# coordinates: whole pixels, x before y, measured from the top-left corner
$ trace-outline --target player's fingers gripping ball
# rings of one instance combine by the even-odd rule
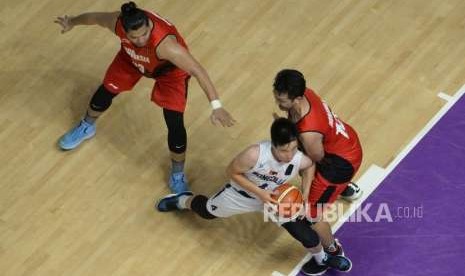
[[[291,220],[295,219],[303,213],[304,209],[304,203],[302,194],[300,190],[296,187],[288,183],[284,183],[279,186],[273,191],[272,198],[276,200],[278,204],[274,209],[280,219]]]

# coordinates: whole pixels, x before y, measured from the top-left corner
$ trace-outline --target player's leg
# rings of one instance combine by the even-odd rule
[[[164,212],[179,210],[191,210],[204,219],[211,219],[219,217],[224,218],[239,214],[254,212],[259,212],[263,210],[263,203],[258,199],[247,197],[237,191],[228,183],[224,188],[210,198],[203,195],[194,195],[190,192],[183,192],[179,194],[175,194],[167,195],[158,202],[156,207],[159,211]]]
[[[184,173],[185,155],[187,144],[187,134],[184,123],[184,114],[181,112],[170,110],[164,108],[163,113],[168,131],[168,146],[170,151],[171,163],[171,170],[169,182],[169,186],[172,192],[177,193],[190,190],[189,189]]]
[[[362,158],[362,152],[360,144],[358,150],[354,149],[350,157],[350,160],[346,159],[334,154],[326,154],[323,160],[317,164],[317,169],[327,181],[333,184],[338,185],[337,190],[334,191],[334,197],[340,197],[348,201],[353,201],[359,198],[362,194],[362,190],[355,183],[351,182],[361,164]]]
[[[352,153],[350,157],[350,162],[354,168],[354,172],[352,176],[349,181],[351,181],[355,174],[358,170],[360,167],[363,157],[363,150],[355,131],[353,131],[354,135],[353,139],[357,139],[357,144],[353,147]],[[345,189],[341,192],[340,196],[341,198],[351,202],[361,197],[361,196],[363,192],[358,185],[352,182],[349,182],[349,183]]]
[[[92,97],[85,115],[79,124],[62,136],[59,141],[59,146],[65,150],[70,150],[75,148],[85,140],[93,137],[96,131],[95,122],[100,115],[109,108],[112,103],[114,97],[119,93],[130,90],[142,76],[132,64],[124,52],[120,51],[116,56],[110,65],[106,73],[104,80]]]
[[[201,217],[205,219],[213,219],[218,217],[209,211],[207,207],[209,198],[203,195],[194,195],[190,192],[183,192],[179,194],[174,194],[167,196],[160,200],[157,205],[157,209],[162,212],[166,212],[176,210],[191,210],[197,214]]]
[[[334,236],[332,232],[331,227],[329,223],[325,221],[320,221],[313,224],[312,223],[312,228],[313,228],[320,238],[320,240],[326,252],[334,256],[339,255],[343,256],[344,252],[341,244]]]
[[[113,99],[117,94],[114,94],[105,89],[105,88],[102,84],[94,94],[90,102],[89,107],[85,116],[79,123],[79,124],[69,131],[64,135],[60,138],[59,143],[60,147],[64,150],[70,150],[75,148],[81,143],[85,140],[91,138],[95,135],[96,129],[95,125],[95,121],[98,117],[103,112],[110,106]]]
[[[84,119],[87,123],[91,124],[95,124],[95,122],[98,118],[104,112],[110,107],[112,103],[114,98],[119,94],[112,92],[106,88],[103,83],[97,90],[92,97]]]
[[[308,200],[307,217],[312,221],[317,223],[312,226],[321,238],[321,242],[326,252],[332,255],[342,255],[343,251],[341,245],[334,236],[328,222],[324,221],[324,214],[329,208],[330,204],[334,203],[338,196],[337,191],[338,185],[333,185],[323,177],[321,173],[317,171],[317,172],[311,186]]]
[[[340,197],[350,202],[356,200],[362,196],[363,192],[359,186],[355,183],[351,181],[359,169],[361,164],[363,155],[362,150],[360,145],[357,154],[352,162],[352,165],[354,169],[354,171],[346,188],[340,193]]]
[[[184,113],[186,105],[188,85],[190,75],[176,71],[157,77],[152,93],[152,101],[163,108],[164,117],[168,130],[168,146],[170,151],[171,163],[172,163],[169,181],[170,190],[174,193],[179,193],[190,190],[184,172],[184,165],[186,156],[187,142],[187,134],[184,123]]]
[[[333,256],[325,252],[322,245],[321,245],[319,236],[313,229],[310,222],[305,219],[299,219],[282,224],[282,227],[286,229],[290,235],[300,242],[312,255],[311,259],[306,263],[305,263],[301,269],[304,274],[309,275],[321,275],[329,268],[333,268],[339,271],[345,272],[350,271],[352,265],[350,260],[343,256]]]

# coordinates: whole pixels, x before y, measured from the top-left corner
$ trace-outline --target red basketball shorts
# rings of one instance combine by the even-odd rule
[[[155,83],[151,95],[151,100],[159,106],[166,109],[180,112],[184,112],[186,107],[187,97],[188,83],[190,76],[185,72],[177,68],[175,69],[155,78]],[[105,88],[111,92],[117,94],[129,91],[133,88],[143,75],[132,63],[130,58],[125,52],[120,50],[108,68],[103,81]]]
[[[314,179],[311,185],[308,200],[308,207],[310,207],[310,212],[308,212],[312,218],[316,218],[319,215],[323,215],[320,212],[324,211],[329,205],[333,203],[346,188],[360,167],[362,160],[362,152],[360,148],[360,152],[356,153],[353,157],[350,162],[346,160],[351,167],[349,175],[345,169],[342,174],[347,174],[341,178],[342,181],[335,182],[334,180],[328,180],[328,175],[334,174],[338,174],[338,169],[335,169],[330,173],[317,168]],[[335,164],[335,159],[332,159],[330,163]]]

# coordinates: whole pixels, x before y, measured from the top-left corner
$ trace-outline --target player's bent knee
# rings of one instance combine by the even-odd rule
[[[102,112],[103,112],[109,108],[112,103],[113,98],[117,95],[112,93],[105,88],[104,85],[101,85],[94,94],[90,102],[90,107],[93,111]]]
[[[284,223],[282,226],[297,240],[306,248],[312,248],[317,246],[321,243],[318,234],[310,226],[307,222],[302,220],[292,222]]]
[[[177,154],[181,154],[185,152],[186,152],[186,140],[185,136],[175,136],[170,134],[172,133],[169,133],[168,138],[168,146],[170,151]]]
[[[208,197],[207,197],[203,195],[196,195],[192,200],[191,205],[191,209],[201,217],[205,219],[213,219],[217,218],[216,216],[212,214],[208,211],[207,206]]]

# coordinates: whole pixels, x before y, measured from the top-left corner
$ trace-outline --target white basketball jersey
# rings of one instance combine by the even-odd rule
[[[303,154],[301,151],[297,151],[292,160],[287,163],[278,162],[274,157],[272,153],[272,145],[271,141],[263,141],[259,143],[259,157],[257,162],[254,167],[245,173],[245,177],[258,186],[263,189],[272,191],[273,190],[280,185],[290,180],[298,174]],[[240,185],[234,182],[231,178],[230,183],[236,188],[243,190]]]

